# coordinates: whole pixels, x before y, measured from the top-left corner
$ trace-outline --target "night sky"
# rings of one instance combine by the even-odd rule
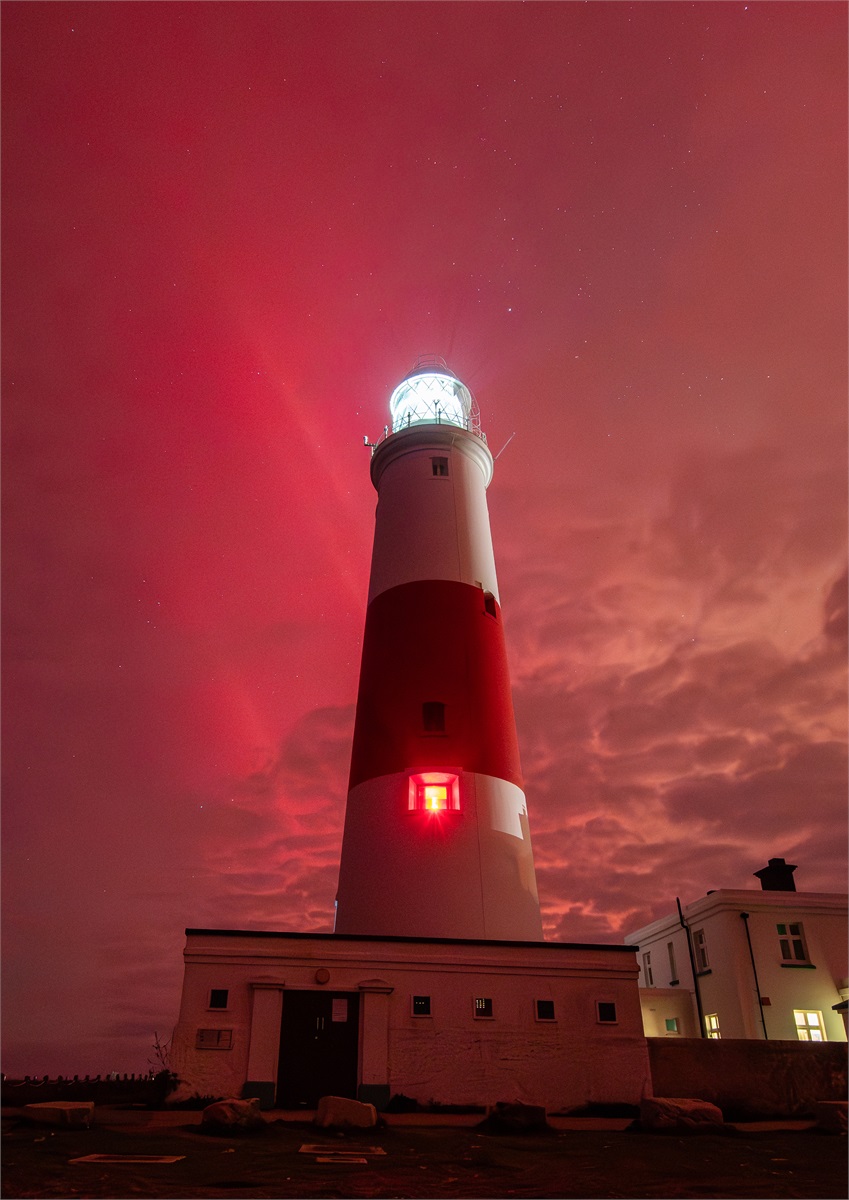
[[[3,4],[4,866],[4,1071],[41,1074],[146,1070],[154,1030],[167,1036],[177,1018],[185,926],[329,931],[332,919],[375,506],[363,436],[383,431],[390,392],[423,353],[440,354],[477,397],[490,446],[499,456],[489,501],[545,929],[550,939],[610,941],[712,888],[759,887],[752,873],[777,854],[796,864],[799,890],[846,890],[846,5],[750,3],[8,3]]]

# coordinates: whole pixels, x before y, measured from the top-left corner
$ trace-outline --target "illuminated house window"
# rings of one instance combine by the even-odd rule
[[[232,1029],[198,1029],[196,1036],[196,1049],[228,1050],[232,1048]]]
[[[422,722],[424,731],[428,733],[441,733],[445,732],[445,705],[441,702],[432,701],[422,703]]]
[[[484,607],[487,614],[493,617],[497,617],[496,603],[494,595],[490,592],[484,592]]]
[[[675,1034],[679,1033],[679,1022],[677,1017],[665,1018],[665,1028],[667,1033],[671,1034]]]
[[[806,963],[810,962],[802,923],[777,924],[781,955],[783,963]]]
[[[474,1002],[474,1012],[475,1018],[489,1019],[493,1018],[493,1002],[491,998],[483,998],[477,997]]]
[[[698,972],[703,972],[709,970],[709,961],[707,952],[705,935],[704,930],[700,929],[693,932],[694,953]]]
[[[431,1016],[431,996],[414,996],[412,998],[412,1016]]]
[[[409,811],[422,811],[436,814],[460,810],[460,798],[459,779],[457,775],[443,772],[425,772],[409,777],[408,807]]]
[[[705,1026],[707,1038],[718,1040],[721,1038],[719,1023],[718,1014],[705,1014]]]
[[[438,477],[447,477],[449,473],[448,464],[448,459],[444,457],[435,457],[431,459],[433,476]]]
[[[228,1006],[228,989],[210,989],[208,1008],[212,1009],[226,1009]]]
[[[653,987],[653,973],[651,963],[651,952],[647,952],[642,955],[643,964],[644,982],[645,986],[649,987]]]
[[[794,1010],[794,1017],[798,1038],[803,1041],[824,1042],[826,1038],[823,1024],[822,1013],[818,1011],[800,1010]]]
[[[536,1000],[535,1004],[536,1008],[536,1019],[539,1021],[555,1021],[555,1009],[553,1000],[547,999],[545,1000]]]
[[[616,1006],[614,1002],[597,1001],[597,1019],[599,1023],[617,1023],[617,1017]]]

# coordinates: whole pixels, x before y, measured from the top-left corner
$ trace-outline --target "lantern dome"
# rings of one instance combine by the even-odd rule
[[[393,433],[413,425],[425,423],[450,424],[466,429],[472,429],[474,403],[470,391],[450,370],[442,359],[435,356],[420,357],[414,369],[395,389],[390,398]]]

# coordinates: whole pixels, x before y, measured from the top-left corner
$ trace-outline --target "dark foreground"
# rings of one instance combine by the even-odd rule
[[[157,1114],[97,1110],[96,1123],[90,1130],[69,1131],[28,1124],[6,1109],[3,1120],[2,1195],[5,1200],[29,1198],[107,1198],[113,1200],[148,1197],[188,1200],[195,1197],[293,1198],[426,1198],[441,1197],[628,1198],[749,1197],[826,1199],[847,1197],[846,1138],[803,1129],[738,1130],[723,1134],[688,1136],[655,1135],[601,1127],[597,1121],[544,1136],[487,1136],[472,1127],[392,1126],[360,1135],[334,1136],[314,1131],[310,1125],[271,1119],[266,1129],[247,1137],[212,1137],[200,1133],[195,1113],[170,1114],[172,1125],[157,1123]],[[70,1159],[95,1154],[185,1156],[176,1163],[69,1163]],[[316,1162],[316,1153],[298,1153],[303,1144],[322,1145],[332,1153],[367,1158],[365,1163]]]

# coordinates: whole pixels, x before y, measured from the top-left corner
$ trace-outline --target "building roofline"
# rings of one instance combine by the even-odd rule
[[[684,918],[689,921],[702,919],[719,912],[743,908],[751,912],[768,912],[783,909],[811,910],[838,915],[845,913],[849,899],[846,893],[827,893],[733,889],[716,889],[683,906]],[[682,927],[677,912],[670,912],[641,927],[627,932],[625,938],[634,940],[628,943],[636,946],[637,941],[646,942],[671,929]]]
[[[446,938],[428,937],[406,937],[395,935],[383,935],[316,933],[280,931],[194,928],[185,928],[186,937],[197,936],[291,939],[296,940],[316,940],[332,943],[380,942],[384,943],[481,946],[488,947],[497,946],[542,949],[563,949],[601,951],[636,951],[637,947],[620,943],[599,943]]]

